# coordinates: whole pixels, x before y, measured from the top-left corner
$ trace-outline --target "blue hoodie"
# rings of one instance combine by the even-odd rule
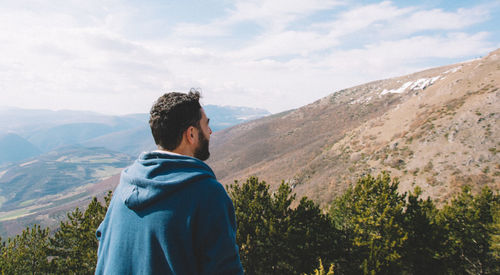
[[[142,154],[133,164],[122,172],[120,182],[115,191],[104,220],[98,228],[96,235],[99,241],[98,258],[96,274],[243,274],[235,239],[236,227],[233,204],[222,185],[217,181],[210,167],[198,159],[186,156],[170,154],[156,151]]]

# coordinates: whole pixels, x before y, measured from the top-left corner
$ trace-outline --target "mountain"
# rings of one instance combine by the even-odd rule
[[[114,132],[91,139],[81,143],[83,146],[90,147],[97,147],[101,146],[116,151],[125,153],[132,156],[137,157],[141,152],[146,151],[155,150],[156,146],[150,130],[149,125],[145,125],[142,127],[115,132]]]
[[[290,182],[298,196],[307,196],[324,204],[328,203],[362,175],[369,173],[375,174],[385,170],[399,178],[401,191],[411,190],[416,186],[421,186],[425,194],[439,201],[445,201],[464,184],[470,184],[477,190],[483,186],[488,185],[496,190],[500,190],[500,161],[498,151],[500,147],[499,114],[500,106],[500,49],[481,59],[432,69],[405,76],[373,82],[339,91],[306,106],[239,125],[214,133],[211,140],[211,158],[209,162],[221,182],[226,185],[254,174],[276,187],[282,180]]]
[[[98,137],[115,131],[111,125],[100,123],[73,123],[67,124],[60,125],[35,133],[28,138],[30,142],[36,145],[45,152],[63,146],[75,144],[78,144],[92,138]]]
[[[41,151],[34,145],[25,139],[18,135],[11,133],[6,134],[0,134],[0,164],[10,161],[16,161],[38,155]]]

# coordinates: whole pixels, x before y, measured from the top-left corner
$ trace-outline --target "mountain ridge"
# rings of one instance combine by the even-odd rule
[[[339,91],[300,108],[233,127],[214,134],[213,138],[212,157],[209,162],[223,184],[230,184],[235,180],[242,180],[251,175],[257,176],[276,186],[283,180],[289,182],[299,196],[306,195],[324,204],[329,202],[363,174],[387,171],[401,180],[401,191],[407,191],[418,185],[424,190],[424,195],[443,201],[465,184],[473,184],[476,190],[485,185],[499,190],[500,165],[496,151],[499,146],[499,115],[500,50],[497,50],[480,59],[430,69],[412,74],[368,83]],[[464,158],[472,158],[474,167],[463,166]],[[446,166],[448,161],[454,163],[454,167]],[[477,141],[474,134],[479,134]]]

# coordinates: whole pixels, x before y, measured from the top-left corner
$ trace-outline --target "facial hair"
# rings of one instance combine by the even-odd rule
[[[194,155],[194,157],[199,159],[200,160],[204,161],[208,159],[210,155],[209,148],[209,141],[202,132],[201,128],[198,132],[198,136],[199,142],[198,146],[195,150]]]

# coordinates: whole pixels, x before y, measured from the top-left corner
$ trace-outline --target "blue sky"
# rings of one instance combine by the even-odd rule
[[[192,87],[201,89],[204,104],[211,104],[258,107],[277,112],[303,106],[338,90],[374,80],[403,75],[436,66],[445,65],[480,57],[500,47],[500,1],[377,1],[283,0],[265,1],[191,0],[183,1],[53,0],[39,1],[7,0],[0,7],[0,105],[28,108],[89,110],[108,114],[145,113],[157,97],[168,91],[187,91]]]

